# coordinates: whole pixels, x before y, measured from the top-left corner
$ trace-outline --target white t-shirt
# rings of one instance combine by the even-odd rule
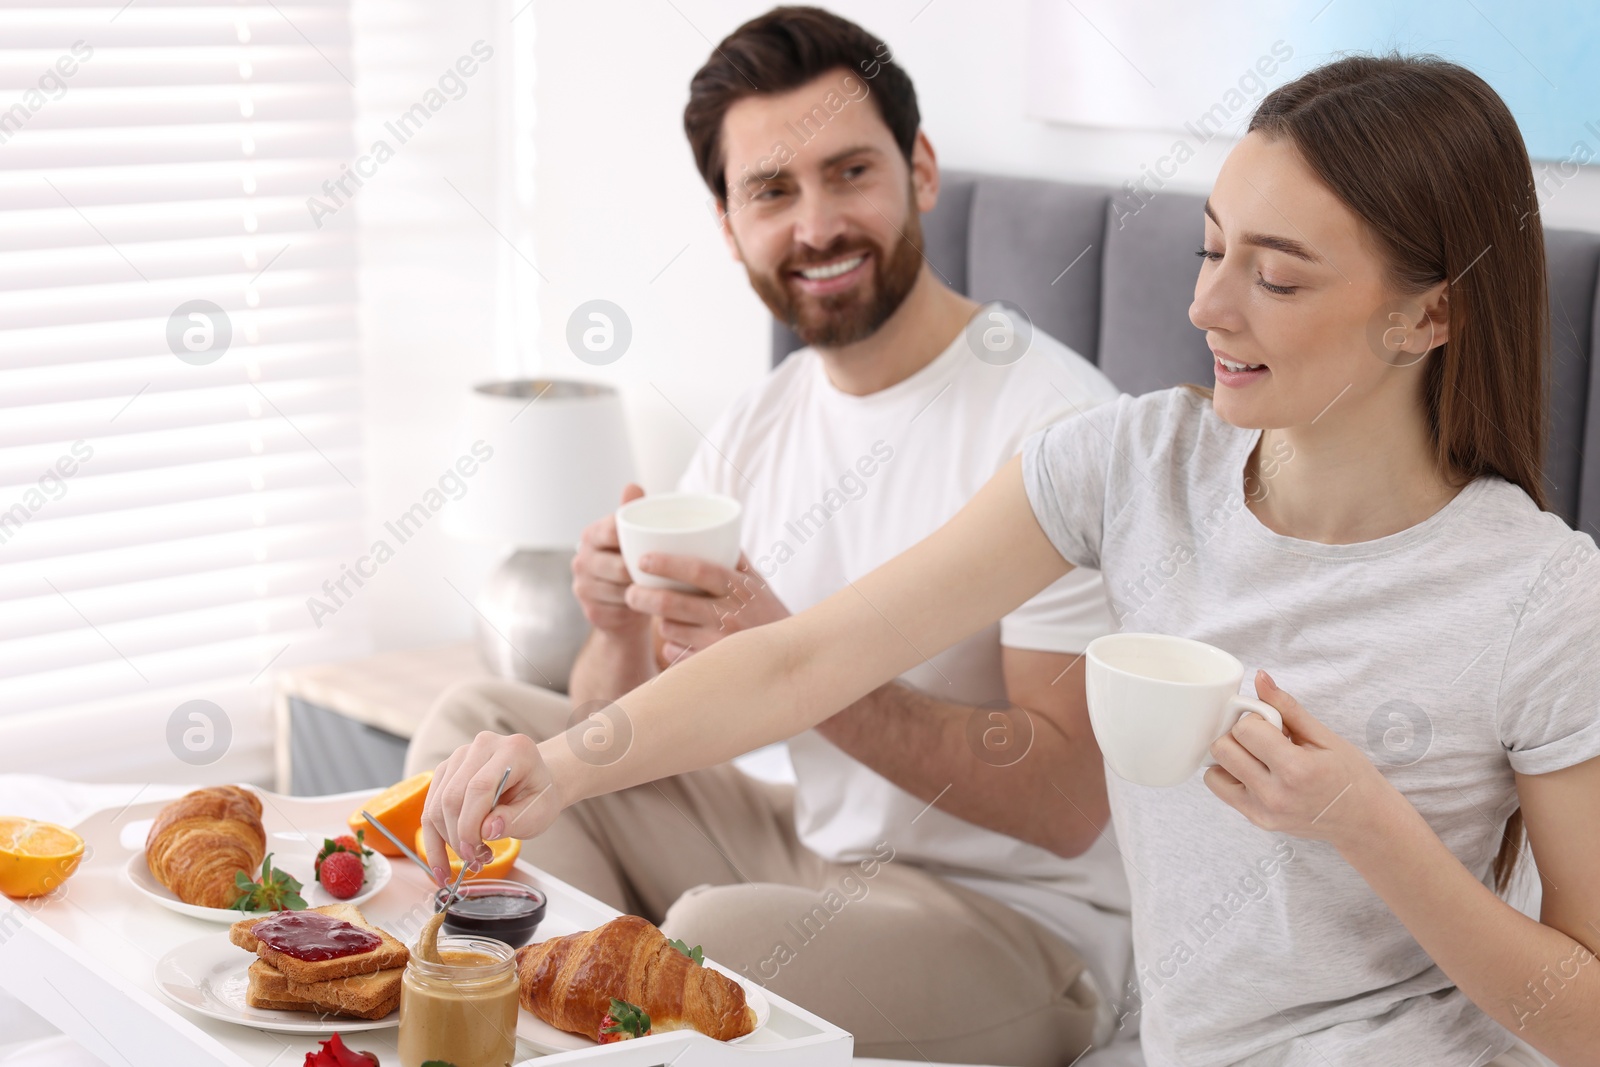
[[[1025,356],[1005,367],[978,360],[961,337],[922,370],[887,389],[855,397],[832,386],[819,355],[809,347],[793,353],[722,415],[693,456],[679,489],[725,493],[744,502],[742,548],[791,613],[807,609],[923,539],[955,514],[1035,430],[1054,420],[1114,399],[1118,391],[1095,367],[1045,333],[1036,330]],[[834,862],[858,862],[883,841],[894,847],[897,862],[914,863],[1012,906],[1075,946],[1113,1001],[1129,976],[1128,890],[1109,830],[1086,855],[1070,859],[956,818],[901,789],[809,730],[788,742],[797,779],[795,813],[799,837],[813,851]],[[1112,627],[1099,574],[1076,570],[1002,620],[903,675],[902,680],[940,699],[976,705],[1006,699],[1000,647],[1075,653]]]
[[[1196,638],[1232,652],[1247,666],[1241,691],[1252,695],[1255,669],[1263,666],[1319,720],[1366,753],[1469,871],[1487,882],[1505,819],[1517,805],[1513,772],[1543,775],[1600,756],[1600,554],[1590,536],[1574,532],[1501,477],[1480,476],[1431,517],[1408,529],[1360,544],[1321,544],[1281,535],[1264,526],[1245,503],[1242,471],[1261,433],[1232,426],[1215,414],[1210,401],[1181,387],[1117,401],[1054,425],[1029,440],[1023,453],[1026,491],[1042,526],[1066,560],[1101,569],[1121,628]],[[1199,773],[1177,788],[1139,787],[1107,773],[1113,816],[1131,882],[1144,1055],[1151,1067],[1405,1065],[1455,1067],[1491,1060],[1514,1039],[1456,988],[1360,875],[1328,844],[1261,830],[1210,792]],[[1294,462],[1278,449],[1261,466]]]

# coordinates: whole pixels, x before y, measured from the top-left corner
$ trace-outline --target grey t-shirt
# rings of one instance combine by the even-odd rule
[[[1328,545],[1283,536],[1266,528],[1246,505],[1243,469],[1261,433],[1224,423],[1205,398],[1181,388],[1116,400],[1032,435],[1022,450],[1026,490],[1043,529],[1068,562],[1101,569],[1119,629],[1186,636],[1218,645],[1244,661],[1246,694],[1260,666],[1327,726],[1364,750],[1469,870],[1487,882],[1505,820],[1517,803],[1512,771],[1541,775],[1600,755],[1600,556],[1591,537],[1574,532],[1502,478],[1480,476],[1430,518],[1402,532],[1358,544]],[[1208,791],[1199,773],[1178,788],[1142,788],[1107,774],[1111,806],[1131,890],[1143,1047],[1150,1066],[1407,1064],[1457,1067],[1484,1062],[1512,1044],[1512,1037],[1457,990],[1376,894],[1330,845],[1260,830]],[[1285,448],[1261,458],[1260,494],[1293,457]]]

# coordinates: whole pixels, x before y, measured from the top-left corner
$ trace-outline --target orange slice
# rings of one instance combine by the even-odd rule
[[[46,895],[64,883],[77,869],[85,850],[85,842],[80,836],[58,825],[15,817],[0,817],[0,892],[11,897],[22,898]]]
[[[434,771],[420,773],[391,786],[352,812],[348,820],[352,832],[359,829],[365,831],[363,839],[365,845],[387,856],[400,857],[404,853],[361,815],[364,809],[378,819],[403,842],[412,839],[421,827],[423,810]]]
[[[486,879],[502,879],[508,877],[520,853],[520,840],[513,838],[505,838],[485,843],[491,848],[492,858],[475,874],[469,871],[465,880]],[[450,866],[450,877],[452,881],[460,874],[461,861],[453,849],[446,845]],[[420,827],[415,836],[415,850],[431,864],[435,862],[424,851],[422,833]]]

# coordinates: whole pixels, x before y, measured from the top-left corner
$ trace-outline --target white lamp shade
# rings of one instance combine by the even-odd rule
[[[466,455],[474,442],[481,441],[494,450],[468,481],[468,491],[445,510],[445,529],[456,537],[532,549],[575,548],[584,527],[618,507],[623,486],[635,478],[635,467],[621,399],[616,390],[606,384],[569,380],[529,379],[486,383],[474,387],[466,409]]]

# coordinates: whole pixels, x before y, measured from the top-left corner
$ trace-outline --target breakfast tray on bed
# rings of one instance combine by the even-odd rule
[[[164,802],[148,802],[94,812],[74,828],[86,841],[85,859],[67,883],[48,897],[16,902],[0,895],[0,985],[107,1064],[135,1067],[300,1067],[305,1053],[318,1048],[318,1036],[276,1033],[209,1018],[170,1003],[153,981],[157,961],[173,948],[227,927],[169,911],[139,894],[125,881],[124,869]],[[517,1064],[605,1064],[617,1067],[769,1065],[773,1067],[828,1067],[850,1063],[853,1041],[845,1031],[768,991],[772,1017],[763,1028],[739,1044],[725,1044],[687,1030],[544,1056],[519,1041]],[[391,881],[361,908],[368,918],[409,944],[430,912],[428,879],[408,861],[395,860]],[[263,824],[268,832],[335,833],[372,790],[310,799],[255,790],[263,799]],[[513,876],[543,889],[549,901],[545,923],[582,930],[604,923],[617,915],[613,909],[520,860]],[[351,1048],[374,1051],[384,1067],[400,1067],[396,1027],[345,1034]]]

